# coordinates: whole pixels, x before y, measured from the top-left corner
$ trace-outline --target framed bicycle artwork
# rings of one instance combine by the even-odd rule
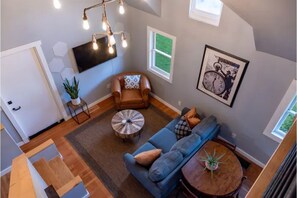
[[[214,98],[218,100],[228,106],[232,107],[234,101],[242,80],[247,68],[249,61],[215,48],[208,45],[206,45],[205,48],[202,62],[197,84],[197,89]]]

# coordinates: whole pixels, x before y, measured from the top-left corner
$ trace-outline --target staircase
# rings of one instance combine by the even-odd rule
[[[27,153],[19,156],[13,160],[11,175],[9,198],[16,198],[21,196],[30,198],[41,197],[45,197],[80,198],[84,198],[90,196],[79,176],[74,176],[67,166],[64,162],[53,141],[49,140]]]

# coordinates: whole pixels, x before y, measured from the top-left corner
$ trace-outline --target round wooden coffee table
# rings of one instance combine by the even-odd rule
[[[224,196],[229,194],[233,192],[240,186],[243,175],[242,167],[239,161],[233,152],[224,146],[218,143],[211,141],[209,141],[203,145],[203,146],[185,165],[182,169],[183,178],[182,182],[186,185],[187,189],[190,189],[192,193],[197,195],[202,194],[210,196]],[[219,160],[223,163],[220,164],[218,169],[213,172],[213,176],[211,176],[211,172],[205,169],[205,164],[200,160],[206,156],[204,149],[207,153],[212,154],[215,149],[217,157],[225,153],[225,155]]]
[[[112,127],[115,132],[115,135],[123,139],[123,140],[134,137],[139,136],[140,136],[140,133],[145,121],[143,115],[139,112],[135,110],[127,109],[129,110],[123,110],[116,113],[113,117],[111,121],[111,123]]]

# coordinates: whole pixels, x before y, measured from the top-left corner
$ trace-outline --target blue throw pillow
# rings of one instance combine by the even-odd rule
[[[179,140],[172,146],[171,151],[177,150],[181,152],[184,155],[182,156],[186,156],[190,154],[201,142],[201,137],[197,134],[194,133],[190,135]]]
[[[149,177],[153,182],[157,182],[160,181],[170,174],[183,160],[183,154],[178,151],[171,151],[169,152],[164,154],[155,161],[152,165],[149,170]]]
[[[201,136],[202,139],[206,138],[215,128],[217,124],[216,119],[215,117],[211,115],[211,116],[208,117],[204,119],[197,125],[192,129],[192,133],[195,133]]]

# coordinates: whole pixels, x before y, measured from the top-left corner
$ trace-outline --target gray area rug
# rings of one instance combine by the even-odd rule
[[[145,123],[141,133],[140,138],[136,137],[131,140],[124,142],[118,137],[116,137],[111,126],[111,120],[117,110],[112,109],[88,122],[66,136],[66,137],[72,145],[93,171],[96,175],[105,185],[113,195],[115,197],[127,198],[152,197],[150,193],[128,172],[124,165],[123,156],[125,152],[132,153],[150,138],[154,134],[169,123],[172,119],[155,107],[151,105],[148,109],[137,110],[142,113],[145,119]]]

